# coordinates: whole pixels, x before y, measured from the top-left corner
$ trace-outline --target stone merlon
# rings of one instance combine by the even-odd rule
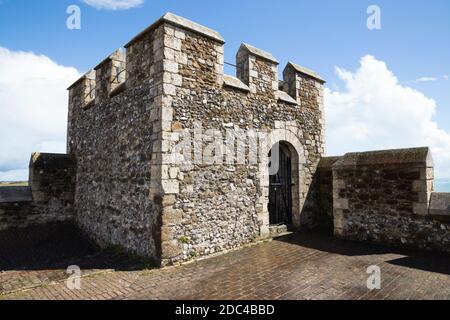
[[[95,70],[91,69],[82,76],[71,85],[67,88],[67,90],[71,90],[72,89],[80,83],[87,80],[95,80]]]
[[[197,33],[223,44],[226,42],[221,35],[216,31],[212,29],[206,27],[182,17],[181,17],[169,12],[164,15],[158,20],[143,31],[126,44],[125,47],[126,48],[133,44],[135,41],[139,40],[142,36],[151,31],[155,29],[163,23],[167,23],[178,27],[187,29],[195,33]]]
[[[291,67],[297,72],[310,77],[317,80],[322,83],[323,83],[327,82],[320,76],[315,72],[307,68],[301,66],[297,64],[290,62],[288,62],[288,64],[286,68]]]
[[[259,49],[248,44],[244,43],[242,43],[240,49],[238,50],[245,50],[249,52],[250,54],[255,56],[261,58],[278,65],[279,63],[272,54],[261,49]]]

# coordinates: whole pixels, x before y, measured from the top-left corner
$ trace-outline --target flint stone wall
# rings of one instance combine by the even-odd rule
[[[339,157],[322,157],[318,165],[317,171],[312,182],[316,185],[317,195],[318,193],[316,210],[314,215],[316,220],[314,227],[321,230],[328,231],[332,233],[334,229],[333,212],[333,164],[341,158]]]
[[[171,102],[171,116],[162,120],[171,122],[172,128],[167,132],[179,132],[199,126],[205,129],[215,129],[225,138],[227,128],[277,131],[285,134],[277,141],[288,141],[297,153],[297,171],[293,173],[296,192],[294,196],[294,224],[298,227],[314,223],[315,195],[307,197],[318,162],[323,153],[322,116],[322,82],[302,76],[302,96],[297,95],[300,103],[287,103],[277,99],[278,85],[277,68],[278,62],[247,45],[243,45],[237,55],[238,70],[245,69],[242,73],[238,71],[237,78],[249,87],[249,92],[241,90],[242,86],[236,88],[223,86],[223,47],[221,42],[184,30],[166,27],[166,36],[170,39],[174,36],[178,45],[173,56],[181,55],[183,59],[175,60],[181,80],[168,95]],[[168,263],[188,259],[193,256],[206,255],[235,247],[259,238],[268,237],[269,225],[267,208],[268,182],[263,176],[264,164],[260,163],[242,165],[234,164],[227,165],[222,160],[220,164],[193,164],[163,167],[168,185],[176,186],[163,198],[167,200],[163,210],[162,243],[163,260]],[[174,142],[168,139],[168,145]],[[202,142],[204,147],[209,143]],[[296,79],[301,77],[296,73]]]
[[[66,155],[36,153],[31,156],[29,169],[30,177],[29,182],[29,186],[19,187],[0,187],[0,230],[16,228],[22,228],[56,222],[61,222],[68,221],[73,219],[73,204],[75,180],[75,165],[72,159]]]
[[[77,178],[75,198],[76,221],[80,228],[101,246],[120,246],[139,255],[158,259],[160,252],[161,201],[150,196],[152,181],[160,179],[152,170],[152,162],[155,161],[153,150],[159,147],[160,109],[158,100],[161,96],[162,70],[155,56],[157,39],[162,35],[161,28],[144,35],[137,41],[128,47],[126,58],[126,83],[122,83],[122,90],[106,92],[111,79],[111,72],[107,70],[114,67],[114,61],[119,57],[115,54],[96,67],[95,82],[95,103],[84,101],[92,72],[69,88],[69,109],[68,152],[77,159]]]
[[[277,62],[270,54],[243,43],[237,55],[238,72],[236,78],[223,75],[223,40],[217,32],[171,14],[167,14],[126,45],[126,81],[114,90],[105,85],[105,77],[110,79],[113,72],[107,70],[122,63],[116,62],[120,55],[114,54],[70,87],[68,150],[77,160],[77,181],[75,197],[76,221],[100,244],[117,244],[142,255],[156,258],[165,264],[222,251],[269,235],[267,164],[262,163],[239,165],[235,164],[173,163],[171,153],[183,131],[193,130],[196,125],[208,129],[217,129],[224,135],[227,128],[272,130],[275,140],[287,142],[295,150],[294,223],[296,227],[313,224],[317,193],[311,187],[318,162],[324,152],[323,87],[324,81],[315,75],[288,65],[283,73],[290,83],[283,84],[284,92],[279,91]],[[94,81],[95,97],[89,95]]]
[[[334,231],[336,236],[349,239],[363,241],[371,241],[390,245],[415,247],[450,252],[450,225],[448,220],[442,219],[434,212],[429,210],[433,187],[433,162],[428,148],[407,149],[347,154],[333,164],[333,187]],[[439,203],[435,194],[436,207],[450,206],[450,202],[446,204]]]

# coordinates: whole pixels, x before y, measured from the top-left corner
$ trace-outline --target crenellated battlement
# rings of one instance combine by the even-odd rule
[[[286,103],[301,105],[303,82],[312,82],[320,91],[325,81],[314,72],[290,62],[286,66],[283,73],[283,86],[279,87],[278,72],[279,62],[272,54],[245,43],[240,46],[236,56],[236,77],[224,74],[224,38],[216,31],[171,13],[167,13],[127,43],[123,49],[118,49],[76,82],[69,89],[71,97],[80,96],[76,99],[83,108],[101,103],[133,87],[145,85],[149,87],[155,97],[166,94],[170,96],[183,84],[188,87],[192,84],[200,82],[207,86],[235,89],[252,94],[264,95]]]
[[[121,88],[125,89],[124,86],[126,82],[126,59],[124,51],[122,49],[118,49],[110,55],[98,65],[94,69],[96,73],[95,79],[96,83],[95,90],[95,97],[96,103],[98,103],[109,98],[112,95],[118,92]]]
[[[69,92],[69,118],[70,116],[70,109],[73,107],[80,107],[84,108],[90,105],[95,101],[96,77],[95,70],[90,70],[68,88]]]

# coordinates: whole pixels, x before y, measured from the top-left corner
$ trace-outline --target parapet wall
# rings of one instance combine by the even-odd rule
[[[450,198],[433,194],[433,162],[429,148],[418,148],[414,149],[406,149],[346,154],[333,164],[333,184],[334,232],[336,236],[353,240],[372,241],[391,245],[417,247],[425,249],[432,249],[450,252],[450,222],[445,216],[450,203],[445,201]]]
[[[75,181],[75,165],[73,159],[66,155],[56,154],[50,154],[34,153],[31,158],[29,169],[30,177],[29,182],[29,186],[19,187],[0,187],[0,230],[4,230],[14,228],[21,228],[49,223],[66,221],[73,219],[73,204]]]

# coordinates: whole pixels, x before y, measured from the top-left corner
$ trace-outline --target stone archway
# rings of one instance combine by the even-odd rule
[[[277,166],[278,170],[269,176],[269,201],[268,205],[269,215],[269,224],[272,226],[284,225],[288,226],[292,225],[293,201],[294,198],[297,193],[293,188],[298,187],[298,182],[295,176],[296,167],[294,166],[299,163],[295,158],[295,150],[292,150],[292,146],[284,142],[279,142],[273,147],[278,149],[278,158],[273,160],[278,162]]]
[[[299,228],[301,224],[300,216],[306,195],[306,186],[303,185],[305,176],[304,169],[306,161],[303,146],[299,139],[301,130],[294,126],[285,127],[273,130],[269,135],[267,142],[268,147],[267,154],[278,144],[289,155],[291,163],[291,179],[292,183],[291,190],[291,203],[292,207],[291,216],[292,216],[291,227],[295,228]],[[270,216],[269,207],[270,185],[270,177],[269,168],[270,162],[268,158],[261,161],[260,166],[261,195],[259,203],[258,214],[261,225],[260,232],[262,238],[270,236]]]

